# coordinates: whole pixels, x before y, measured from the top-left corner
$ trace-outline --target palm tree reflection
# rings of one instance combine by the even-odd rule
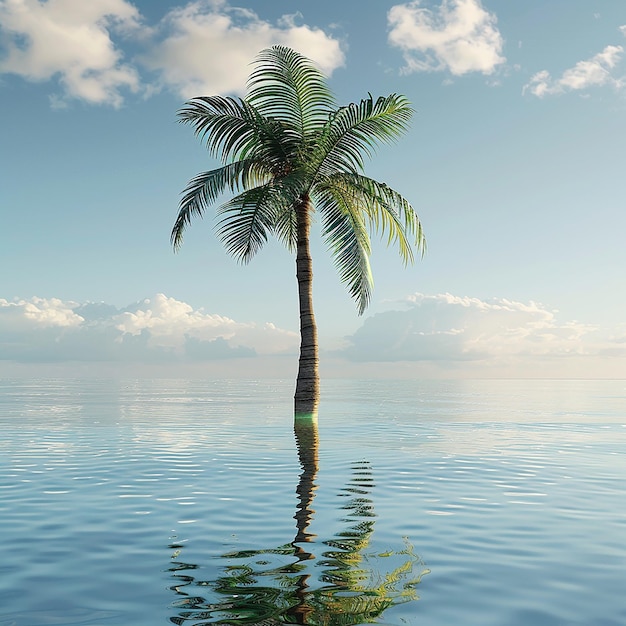
[[[417,599],[416,587],[426,570],[408,542],[403,550],[374,554],[367,551],[374,527],[375,515],[369,494],[374,486],[370,464],[365,461],[353,464],[353,478],[340,494],[348,499],[344,506],[346,529],[336,533],[331,539],[321,542],[308,529],[313,517],[312,504],[317,486],[315,482],[318,469],[318,436],[316,423],[297,423],[294,431],[302,470],[296,491],[298,500],[295,516],[297,533],[292,542],[276,548],[230,552],[221,556],[229,562],[215,580],[198,580],[190,573],[199,566],[179,561],[182,545],[174,543],[169,547],[175,550],[170,570],[176,582],[171,588],[180,597],[172,605],[178,613],[169,619],[176,625],[197,626],[209,624],[303,624],[333,626],[347,626],[375,621],[389,606]],[[314,546],[322,549],[326,548],[319,559],[311,552]]]

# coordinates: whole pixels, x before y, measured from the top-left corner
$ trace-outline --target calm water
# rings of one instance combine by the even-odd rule
[[[626,622],[626,381],[326,381],[320,410],[317,458],[294,440],[291,411],[292,382],[0,380],[0,540],[0,626],[211,624],[264,623],[353,624],[523,626],[624,626]]]

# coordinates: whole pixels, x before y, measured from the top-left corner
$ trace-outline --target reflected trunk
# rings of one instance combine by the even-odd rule
[[[316,535],[309,533],[308,528],[311,522],[314,512],[312,504],[317,486],[315,482],[318,470],[318,451],[319,441],[317,420],[297,420],[295,424],[294,429],[299,461],[301,466],[301,472],[296,490],[298,503],[294,517],[297,531],[293,544],[297,548],[302,546],[295,545],[304,542],[310,542]]]
[[[296,490],[298,501],[294,518],[296,522],[296,535],[292,544],[294,548],[294,553],[299,562],[314,559],[315,555],[310,552],[301,544],[313,541],[316,535],[308,532],[308,528],[313,518],[314,512],[312,505],[317,487],[315,481],[318,470],[318,451],[319,441],[317,419],[296,419],[294,429],[299,461],[301,466],[301,472]],[[297,605],[291,608],[286,614],[298,624],[308,624],[310,615],[314,612],[314,608],[307,601],[308,580],[311,574],[306,574],[299,577],[296,582],[295,595],[298,601]]]

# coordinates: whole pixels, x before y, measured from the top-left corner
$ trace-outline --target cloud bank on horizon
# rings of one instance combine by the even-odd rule
[[[264,358],[289,357],[289,362],[296,362],[299,337],[296,332],[279,328],[272,323],[258,324],[235,320],[194,308],[187,303],[160,294],[120,309],[104,303],[75,303],[58,299],[0,300],[0,360],[22,364],[79,362],[84,363],[113,362],[130,364],[159,363],[172,365],[226,362],[238,359],[253,359],[258,364],[245,373],[256,372],[259,377],[271,376],[264,366]],[[492,374],[499,367],[526,364],[530,377],[536,358],[552,363],[555,378],[568,369],[568,361],[583,357],[602,357],[606,363],[622,368],[626,359],[626,328],[616,329],[611,333],[573,321],[561,321],[556,313],[535,302],[524,303],[501,299],[484,300],[447,294],[429,295],[417,293],[406,297],[400,308],[373,315],[337,349],[326,350],[323,359],[337,359],[345,363],[344,375],[348,375],[354,364],[424,363],[467,376],[480,375],[482,365]]]
[[[51,95],[52,106],[63,107],[74,98],[92,104],[120,107],[128,93],[149,96],[161,90],[168,90],[184,98],[211,93],[243,95],[251,61],[261,49],[277,43],[293,47],[314,60],[329,75],[347,63],[348,42],[333,33],[333,29],[307,25],[300,14],[286,14],[271,23],[250,9],[235,6],[224,0],[197,0],[173,8],[155,24],[148,24],[135,5],[127,0],[0,0],[0,74],[13,74],[29,81],[57,81],[62,92]],[[393,5],[387,12],[387,23],[380,23],[381,33],[387,32],[388,45],[401,51],[405,64],[399,72],[446,72],[454,76],[476,73],[490,75],[506,69],[506,34],[499,31],[496,14],[485,9],[480,0],[441,0],[440,4],[428,5],[422,0]],[[623,46],[608,42],[606,47],[590,58],[576,62],[557,79],[546,68],[535,72],[521,91],[539,97],[608,86],[621,91],[626,85],[620,66],[623,59]],[[618,28],[626,35],[626,24]]]
[[[106,361],[204,361],[278,354],[296,354],[299,337],[296,333],[280,329],[270,323],[260,326],[253,323],[237,322],[229,318],[194,309],[188,304],[158,293],[154,298],[145,299],[121,309],[102,303],[81,303],[63,301],[56,298],[37,298],[9,301],[0,298],[0,360],[21,362]]]
[[[462,362],[467,361],[495,361],[517,357],[626,356],[626,335],[613,335],[603,340],[597,327],[572,321],[561,322],[556,313],[535,302],[524,303],[498,298],[486,301],[478,298],[454,296],[450,294],[428,295],[417,293],[405,298],[406,309],[383,312],[371,317],[350,337],[348,346],[343,352],[349,360]]]

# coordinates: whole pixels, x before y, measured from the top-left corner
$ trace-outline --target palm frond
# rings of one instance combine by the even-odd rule
[[[256,68],[251,74],[248,81],[248,93],[247,100],[260,111],[262,115],[279,120],[296,131],[301,139],[309,135],[324,124],[334,104],[334,97],[328,86],[326,76],[312,61],[290,48],[277,45],[262,51],[257,57]]]
[[[234,98],[217,96],[199,97],[188,101],[178,112],[178,120],[193,127],[195,135],[205,142],[210,153],[224,161],[237,154],[237,151],[247,144],[253,141],[255,134],[255,128],[250,122],[245,105],[242,101]]]
[[[216,227],[217,235],[222,241],[227,251],[240,262],[247,263],[260,250],[267,240],[269,234],[275,230],[277,218],[291,203],[280,187],[272,183],[268,183],[251,189],[247,189],[227,202],[219,208],[217,213],[221,218]]]
[[[294,204],[283,207],[276,216],[276,221],[273,229],[276,236],[287,248],[291,252],[295,252],[297,244],[297,218]]]
[[[301,202],[303,198],[307,195],[310,184],[307,172],[305,168],[299,167],[290,172],[286,175],[277,179],[274,179],[273,184],[285,200],[285,201],[276,216],[276,220],[273,232],[276,236],[290,251],[295,252],[297,245],[297,207]]]
[[[346,283],[351,297],[356,301],[359,314],[363,313],[370,301],[373,283],[369,259],[371,251],[370,239],[362,213],[355,209],[353,198],[349,190],[344,185],[334,185],[329,180],[327,185],[316,188],[316,203],[322,218],[323,229],[322,234],[329,246],[342,282]]]
[[[206,209],[226,190],[233,192],[258,185],[267,179],[267,175],[258,162],[250,159],[231,163],[222,167],[199,174],[190,181],[184,191],[180,202],[178,215],[171,233],[171,242],[175,250],[180,249],[183,241],[183,235],[187,225],[191,224],[193,217],[201,217]]]
[[[378,144],[394,142],[407,130],[413,111],[405,97],[397,94],[392,94],[385,97],[381,96],[375,100],[371,95],[357,104],[353,103],[337,110],[329,119],[319,136],[317,155],[320,174],[326,175],[336,171],[357,172],[364,168],[364,156],[371,157]]]
[[[230,97],[212,96],[195,98],[187,102],[178,114],[179,122],[193,126],[196,135],[205,142],[210,153],[224,162],[230,159],[256,158],[265,161],[269,167],[276,163],[284,162],[292,157],[299,144],[297,136],[278,121],[266,118],[248,102]]]
[[[361,212],[367,220],[372,231],[382,236],[387,235],[387,244],[397,244],[400,255],[405,265],[414,261],[413,251],[414,247],[423,257],[426,249],[426,243],[421,222],[417,213],[408,201],[399,193],[387,185],[360,174],[348,173],[337,173],[327,178],[325,184],[331,191],[340,190],[343,198],[352,206],[353,210]]]

